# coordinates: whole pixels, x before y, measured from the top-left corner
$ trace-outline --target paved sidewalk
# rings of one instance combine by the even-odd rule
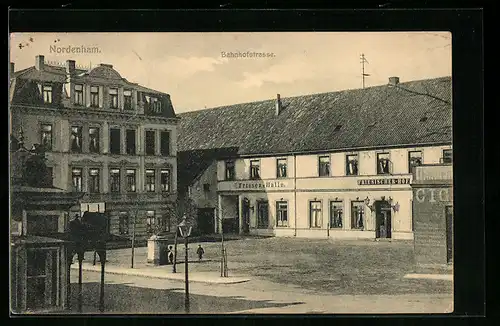
[[[178,265],[177,273],[172,273],[172,266],[169,265],[160,267],[148,267],[128,268],[120,266],[106,265],[105,270],[106,273],[145,277],[166,279],[183,281],[185,280],[184,269],[184,265]],[[194,282],[218,284],[230,284],[241,283],[249,281],[250,279],[245,277],[235,276],[221,277],[219,273],[209,272],[194,272],[190,271],[188,277],[190,282]],[[86,271],[101,272],[101,266],[98,262],[95,266],[90,263],[82,263],[82,270]],[[78,264],[72,264],[70,268],[78,270]]]
[[[453,281],[453,275],[451,274],[416,274],[411,273],[413,274],[407,274],[403,277],[405,278],[416,279],[429,279],[440,280]]]

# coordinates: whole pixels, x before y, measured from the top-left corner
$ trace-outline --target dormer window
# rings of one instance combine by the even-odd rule
[[[90,105],[93,107],[99,107],[99,87],[97,86],[91,86],[90,89]]]
[[[48,85],[43,85],[42,87],[43,99],[44,103],[49,104],[50,104],[53,102],[52,91],[52,86]]]
[[[75,105],[82,105],[84,104],[83,93],[83,85],[79,84],[75,84],[74,91],[74,101]]]
[[[110,108],[116,109],[117,107],[118,109],[118,89],[114,88],[110,88],[109,90],[110,102]]]
[[[124,90],[124,110],[131,110],[133,109],[132,104],[132,92],[129,90]]]
[[[156,97],[146,96],[146,100],[148,104],[151,111],[151,112],[156,113],[161,113],[162,111],[161,101],[157,98]]]

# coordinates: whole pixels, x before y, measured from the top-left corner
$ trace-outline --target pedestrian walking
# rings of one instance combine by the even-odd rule
[[[202,245],[199,245],[196,252],[197,252],[197,254],[200,262],[202,260],[204,252],[204,249],[200,246]]]
[[[173,264],[174,259],[174,255],[173,248],[172,246],[168,246],[168,260],[169,264]]]

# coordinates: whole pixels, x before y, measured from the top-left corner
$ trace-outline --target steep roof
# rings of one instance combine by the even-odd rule
[[[178,149],[182,151],[237,147],[239,155],[281,154],[285,153],[348,149],[452,142],[451,127],[452,120],[451,107],[451,76],[401,83],[397,85],[387,85],[286,98],[281,98],[283,110],[279,115],[275,114],[275,100],[271,100],[225,106],[179,114],[181,119],[179,128]]]

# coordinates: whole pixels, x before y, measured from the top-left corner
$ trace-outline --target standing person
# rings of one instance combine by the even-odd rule
[[[170,246],[168,248],[168,258],[169,264],[173,264],[174,256],[173,248],[174,247]]]
[[[203,249],[200,244],[197,249],[197,253],[199,260],[200,261],[201,261],[204,253],[204,249]]]

